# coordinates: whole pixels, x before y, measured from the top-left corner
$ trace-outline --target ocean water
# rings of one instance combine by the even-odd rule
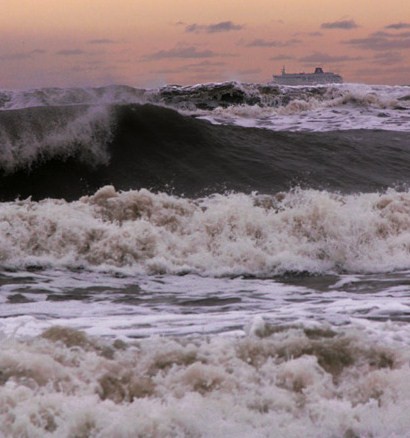
[[[0,437],[410,437],[410,92],[410,88],[345,84],[310,87],[289,87],[231,82],[184,87],[175,85],[153,90],[119,86],[97,88],[0,91]]]

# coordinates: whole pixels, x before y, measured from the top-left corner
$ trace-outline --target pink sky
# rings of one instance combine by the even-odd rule
[[[57,2],[53,0],[2,0],[0,55],[1,64],[0,88],[28,88],[52,86],[96,86],[116,83],[140,87],[153,87],[167,83],[190,84],[215,81],[235,80],[264,83],[270,81],[273,73],[278,74],[284,64],[289,72],[310,71],[316,66],[342,74],[346,82],[360,82],[382,84],[410,84],[410,5],[408,0],[346,0],[337,2],[332,0],[138,0],[98,0]]]

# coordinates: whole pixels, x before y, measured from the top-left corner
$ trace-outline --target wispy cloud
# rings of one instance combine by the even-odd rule
[[[214,57],[219,55],[211,50],[197,50],[197,48],[193,46],[188,47],[178,47],[168,50],[161,50],[144,56],[142,59],[146,61],[160,60],[162,59],[177,58],[186,59],[209,58]]]
[[[261,73],[263,71],[259,68],[254,68],[256,69],[249,69],[239,70],[238,73],[242,75],[246,75],[255,74]]]
[[[150,73],[159,74],[169,75],[170,74],[179,74],[184,72],[185,70],[183,66],[179,67],[174,69],[168,68],[151,70]]]
[[[316,32],[297,32],[292,35],[297,36],[304,36],[315,37],[319,37],[323,35],[323,33],[318,31],[314,31]]]
[[[335,56],[319,52],[315,52],[310,55],[300,58],[301,63],[302,62],[315,63],[340,63],[344,62],[355,61],[363,59],[362,57],[353,57],[345,55],[343,55]]]
[[[227,65],[223,62],[212,62],[208,60],[205,60],[200,62],[189,64],[183,65],[179,67],[170,69],[172,68],[159,69],[151,71],[152,73],[165,74],[173,74],[180,73],[188,71],[192,72],[197,73],[211,72],[216,70],[220,67]]]
[[[37,49],[34,50],[26,52],[18,52],[0,55],[0,60],[5,61],[23,60],[28,59],[33,57],[33,55],[45,54],[46,52],[45,50]]]
[[[89,53],[85,51],[80,49],[64,49],[57,52],[56,53],[57,55],[62,56],[76,56],[88,54]]]
[[[89,39],[88,44],[99,45],[104,45],[117,44],[117,42],[113,40],[109,39],[102,38],[100,39],[96,39],[90,40]]]
[[[409,29],[410,27],[410,23],[406,23],[400,22],[399,23],[395,23],[388,25],[385,26],[386,29],[394,29],[398,30],[403,29]]]
[[[354,73],[360,76],[374,76],[385,77],[387,73],[388,74],[393,76],[394,77],[398,72],[397,66],[396,66],[389,68],[380,68],[376,69],[372,66],[369,66],[371,67],[358,69]]]
[[[402,32],[389,32],[379,31],[371,34],[371,36],[383,38],[395,38],[393,39],[402,38],[409,38],[410,36],[410,31]]]
[[[218,67],[226,65],[226,63],[224,62],[214,62],[207,60],[205,60],[200,62],[186,65],[185,68],[189,68],[187,69],[202,67],[200,68],[207,67]]]
[[[281,61],[294,59],[294,57],[286,54],[281,54],[274,56],[270,58],[269,59],[273,61]]]
[[[344,43],[364,49],[377,50],[383,51],[387,50],[408,49],[410,46],[410,32],[404,32],[400,34],[391,34],[384,32],[376,32],[365,38],[351,39],[343,42]]]
[[[196,73],[213,72],[218,72],[227,64],[224,62],[214,62],[207,60],[205,60],[200,62],[191,64],[185,65],[185,70]]]
[[[321,26],[322,29],[341,29],[348,30],[353,29],[359,27],[354,20],[341,20],[339,21],[322,23]]]
[[[285,41],[269,40],[259,39],[255,39],[255,40],[242,44],[246,47],[264,47],[268,48],[281,47],[286,47],[294,45],[300,44],[302,41],[298,39],[293,39]]]
[[[216,33],[223,32],[238,31],[243,29],[245,27],[242,25],[236,24],[231,21],[225,21],[221,22],[207,25],[200,25],[195,23],[187,26],[186,25],[185,32],[192,33]]]
[[[396,52],[385,52],[381,53],[378,53],[374,55],[373,60],[374,63],[385,65],[390,65],[400,63],[404,60],[403,56],[400,53]]]

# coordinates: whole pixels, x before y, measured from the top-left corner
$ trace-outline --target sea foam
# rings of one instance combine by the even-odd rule
[[[118,192],[111,186],[106,186],[92,195],[70,203],[62,200],[24,201],[1,204],[0,213],[1,242],[0,257],[3,266],[24,266],[28,265],[82,267],[91,268],[102,265],[133,268],[136,272],[155,273],[197,273],[213,276],[233,276],[242,275],[267,276],[282,274],[288,271],[317,273],[334,272],[382,272],[409,268],[410,234],[410,193],[390,190],[385,193],[342,195],[322,191],[298,189],[269,196],[237,194],[215,195],[200,199],[189,199],[145,190]]]
[[[150,436],[154,437],[185,436],[215,437],[232,436],[244,437],[283,436],[301,437],[364,436],[405,436],[410,427],[410,418],[402,413],[409,409],[410,388],[409,349],[395,350],[351,329],[341,333],[325,327],[311,330],[294,327],[266,327],[263,332],[257,331],[244,337],[153,338],[130,343],[104,341],[89,337],[81,332],[60,327],[50,328],[39,337],[27,340],[1,339],[0,431],[7,436],[96,436],[103,437]]]

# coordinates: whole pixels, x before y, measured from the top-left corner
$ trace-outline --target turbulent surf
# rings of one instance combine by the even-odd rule
[[[221,436],[368,437],[406,436],[410,424],[405,413],[410,403],[408,380],[410,353],[409,297],[410,259],[410,88],[351,84],[299,87],[228,82],[190,86],[171,85],[149,91],[120,85],[98,88],[0,91],[0,432],[6,436]]]

